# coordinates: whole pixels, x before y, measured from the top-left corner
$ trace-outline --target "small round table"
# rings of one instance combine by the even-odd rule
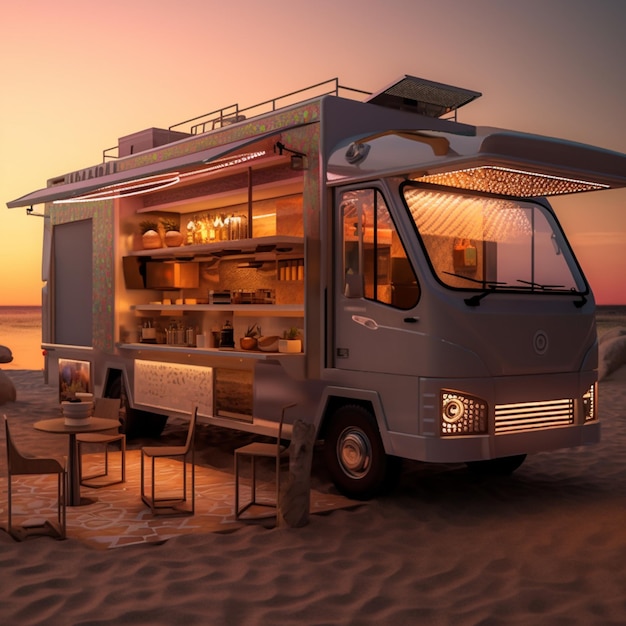
[[[49,433],[69,435],[69,440],[67,474],[67,506],[78,506],[92,503],[93,499],[81,499],[80,490],[80,462],[76,437],[77,434],[99,432],[110,430],[119,429],[120,424],[118,420],[95,417],[91,417],[86,423],[78,425],[66,425],[64,417],[36,421],[33,426],[36,430]]]

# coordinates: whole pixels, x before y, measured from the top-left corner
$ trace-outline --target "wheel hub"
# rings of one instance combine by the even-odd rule
[[[371,464],[371,446],[368,438],[362,431],[354,429],[349,429],[343,433],[338,442],[338,457],[345,473],[354,478],[360,478],[366,474]]]

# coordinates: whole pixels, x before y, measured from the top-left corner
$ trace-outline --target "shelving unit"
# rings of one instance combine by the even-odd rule
[[[304,353],[289,355],[259,351],[227,350],[205,347],[168,343],[172,327],[177,332],[195,330],[216,332],[228,320],[233,326],[236,345],[254,320],[270,336],[282,336],[286,327],[305,328],[305,245],[302,202],[303,175],[290,170],[284,156],[278,158],[269,156],[251,172],[248,165],[212,173],[210,190],[205,173],[185,180],[189,193],[164,194],[149,206],[134,206],[128,217],[134,228],[149,215],[157,222],[170,217],[179,222],[181,231],[189,241],[206,241],[173,247],[127,250],[126,255],[130,289],[128,311],[121,323],[120,337],[129,340],[117,346],[124,351],[173,362],[186,362],[228,369],[253,369],[258,362],[287,360],[289,371],[304,374]],[[221,217],[222,208],[225,215],[246,216],[246,230],[226,231],[210,219]],[[143,333],[136,333],[138,323],[157,327],[157,340],[161,342],[165,333],[166,344],[136,343]],[[165,267],[169,261],[185,269],[198,264],[199,282],[177,280],[175,268]],[[194,219],[186,232],[189,217]],[[137,289],[147,289],[145,297]],[[167,280],[159,279],[160,274],[167,275]],[[215,236],[224,238],[207,241]]]

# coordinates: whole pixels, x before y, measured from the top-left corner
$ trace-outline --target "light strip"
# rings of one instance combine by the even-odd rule
[[[72,198],[62,199],[53,201],[53,204],[59,204],[107,200],[143,194],[163,189],[181,182],[179,172],[167,173],[167,178],[163,178],[164,175],[155,175],[136,180],[131,183],[124,186],[116,185],[111,185],[101,188],[97,191]]]
[[[185,177],[194,176],[210,173],[232,166],[244,163],[246,162],[266,155],[266,150],[261,151],[246,153],[233,158],[225,158],[212,161],[210,166],[201,170],[195,170],[191,172],[180,174],[181,178]]]
[[[62,199],[53,201],[53,204],[61,204],[107,200],[144,194],[161,190],[179,183],[184,178],[211,173],[264,156],[267,151],[259,151],[240,155],[234,158],[226,158],[215,161],[207,168],[184,173],[174,172],[150,176],[133,181],[127,184],[119,184],[102,187],[96,191],[72,198]]]
[[[609,185],[588,181],[581,179],[574,179],[567,177],[558,176],[511,168],[501,167],[496,166],[488,168],[488,166],[483,166],[477,169],[491,169],[536,177],[580,184],[587,185],[596,188],[609,188]]]
[[[546,174],[498,166],[479,166],[470,168],[426,175],[416,180],[445,186],[505,195],[517,195],[523,197],[532,197],[544,195],[554,195],[610,188],[609,185],[584,180]]]

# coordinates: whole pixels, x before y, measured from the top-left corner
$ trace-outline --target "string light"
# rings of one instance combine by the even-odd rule
[[[242,154],[231,158],[225,158],[213,161],[209,167],[184,173],[174,172],[150,176],[125,183],[120,183],[103,187],[95,191],[72,198],[61,199],[53,201],[54,204],[89,202],[129,197],[158,191],[177,184],[184,178],[212,173],[234,165],[238,165],[265,155],[267,151],[259,151]]]
[[[465,238],[486,241],[504,241],[521,236],[528,236],[532,229],[526,212],[517,202],[495,198],[483,198],[419,189],[406,189],[405,197],[415,223],[421,233],[427,235],[444,235],[448,237]]]
[[[241,164],[246,162],[266,155],[266,150],[261,151],[252,152],[239,155],[232,158],[223,158],[211,162],[210,166],[201,170],[195,170],[191,172],[180,174],[181,177],[195,176],[214,172],[232,166]]]
[[[439,185],[494,194],[523,197],[535,197],[588,191],[609,188],[609,185],[588,181],[498,166],[479,166],[460,170],[431,174],[420,177],[418,181]]]
[[[166,175],[156,175],[147,177],[128,183],[118,184],[106,186],[101,188],[96,191],[72,198],[67,198],[53,201],[54,204],[89,202],[114,199],[117,198],[143,194],[163,189],[176,184],[180,181],[180,176],[178,172],[173,172]]]

